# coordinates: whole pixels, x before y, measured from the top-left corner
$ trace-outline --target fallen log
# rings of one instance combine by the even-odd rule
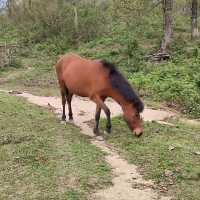
[[[170,55],[168,53],[164,52],[156,52],[158,53],[154,53],[146,56],[147,59],[153,61],[161,61],[170,59]]]

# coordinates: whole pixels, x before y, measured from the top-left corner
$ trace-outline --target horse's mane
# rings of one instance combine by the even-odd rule
[[[105,60],[101,60],[103,67],[107,69],[109,74],[109,77],[112,87],[118,91],[127,101],[132,102],[136,110],[140,113],[144,110],[144,105],[143,103],[138,96],[129,83],[117,69],[115,65],[114,64],[109,62]]]

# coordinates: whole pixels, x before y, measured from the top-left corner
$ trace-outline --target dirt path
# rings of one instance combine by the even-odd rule
[[[161,196],[157,191],[152,189],[153,183],[150,181],[145,181],[138,171],[136,166],[129,163],[118,155],[105,141],[95,137],[91,129],[86,122],[94,118],[95,104],[87,99],[76,97],[73,98],[72,105],[74,116],[74,123],[81,128],[83,134],[91,136],[91,142],[102,150],[107,153],[106,160],[112,168],[114,176],[113,181],[113,186],[106,189],[98,191],[91,196],[91,200],[155,200],[169,200],[172,198]],[[35,96],[26,92],[21,94],[14,94],[18,96],[25,97],[28,101],[41,106],[45,106],[52,110],[60,116],[61,114],[61,102],[60,98],[54,97],[45,97]],[[175,114],[160,110],[154,110],[146,108],[143,114],[143,119],[146,121],[162,121],[173,116]],[[106,102],[111,111],[113,117],[121,114],[121,109],[115,102],[111,101]],[[133,187],[138,184],[141,185],[141,188],[135,188]]]

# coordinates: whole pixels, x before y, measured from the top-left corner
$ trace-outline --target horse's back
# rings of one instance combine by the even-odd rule
[[[74,60],[81,59],[81,57],[75,54],[71,53],[67,54],[66,54],[60,57],[56,64],[55,68],[56,68],[57,73],[63,73],[65,69],[69,66],[70,62],[73,62]]]
[[[77,55],[73,54],[66,54],[59,60],[56,67],[59,78],[64,82],[66,86],[71,92],[80,96],[87,96],[91,97],[97,93],[103,93],[103,92],[107,87],[108,89],[109,84],[105,70],[102,66],[101,62],[93,60],[84,59]]]

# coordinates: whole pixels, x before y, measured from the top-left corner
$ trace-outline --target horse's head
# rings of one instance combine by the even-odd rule
[[[144,104],[143,103],[137,94],[133,89],[131,85],[116,68],[114,64],[110,63],[106,60],[102,60],[101,63],[108,72],[108,78],[109,78],[112,90],[110,90],[110,94],[106,95],[111,97],[117,101],[121,106],[124,112],[124,118],[133,133],[137,136],[138,136],[142,135],[143,131],[141,123],[140,113],[142,112],[144,108]]]
[[[133,104],[128,104],[128,106],[127,104],[123,110],[124,110],[124,118],[132,132],[133,132],[133,134],[139,137],[140,136],[143,134],[142,121],[140,115],[141,114],[137,111],[138,110],[134,108]]]

